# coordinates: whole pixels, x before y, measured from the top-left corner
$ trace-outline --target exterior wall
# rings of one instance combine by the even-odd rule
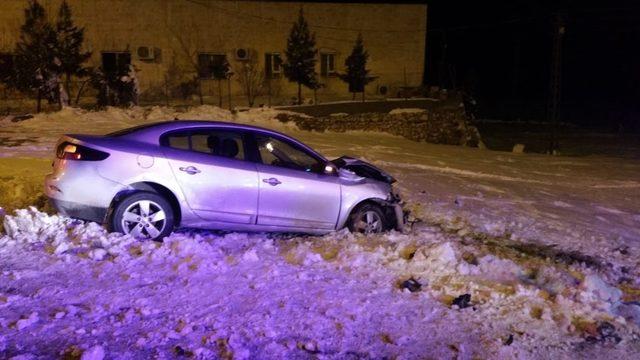
[[[165,82],[194,77],[194,64],[198,52],[226,54],[233,68],[238,69],[243,64],[234,59],[235,48],[251,48],[262,66],[265,52],[279,52],[283,56],[289,31],[301,6],[304,10],[305,16],[316,36],[317,49],[336,53],[336,69],[343,72],[345,58],[349,55],[358,32],[362,33],[370,58],[368,67],[377,78],[366,90],[371,95],[376,94],[379,86],[385,85],[391,88],[390,96],[401,86],[418,86],[422,80],[424,68],[426,20],[426,5],[305,3],[258,1],[162,0],[69,0],[77,24],[86,28],[86,49],[93,51],[91,65],[100,65],[102,51],[131,51],[132,62],[138,71],[142,92],[165,88]],[[19,35],[19,28],[24,20],[23,10],[27,0],[3,0],[0,6],[0,51],[11,51]],[[320,100],[351,98],[346,85],[336,77],[321,77],[324,88],[317,92]],[[296,85],[283,78],[270,81],[274,98],[287,99],[296,95]],[[138,46],[151,46],[161,50],[161,58],[155,61],[142,61],[135,55]],[[50,17],[54,18],[61,0],[40,0]],[[242,95],[238,81],[231,80],[231,86],[233,95]],[[216,93],[217,87],[214,81],[203,81],[203,87],[209,87]],[[305,88],[304,95],[311,98],[312,92]],[[316,70],[320,72],[319,56]],[[168,70],[172,75],[167,81]]]

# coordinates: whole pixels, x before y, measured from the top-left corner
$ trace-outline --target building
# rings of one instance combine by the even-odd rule
[[[101,66],[107,71],[114,71],[130,63],[136,68],[143,99],[162,98],[166,92],[173,93],[198,76],[203,94],[216,97],[222,91],[226,102],[228,87],[238,103],[242,103],[244,92],[237,78],[247,64],[254,66],[265,78],[261,96],[255,103],[285,103],[296,95],[296,85],[288,82],[283,76],[281,62],[289,31],[301,7],[315,37],[318,51],[317,71],[323,87],[315,94],[320,101],[350,98],[347,87],[336,75],[343,70],[345,58],[349,55],[358,33],[362,33],[370,58],[368,66],[377,79],[366,88],[368,96],[392,96],[404,86],[419,86],[423,78],[425,53],[426,25],[426,4],[385,3],[320,3],[277,1],[151,0],[69,0],[76,24],[85,28],[85,47],[93,53],[89,66]],[[27,0],[3,0],[0,6],[0,52],[10,53],[19,35],[19,29],[24,20],[23,10],[27,5]],[[212,79],[211,68],[226,59],[235,73],[228,85]],[[40,0],[51,18],[55,19],[61,0]],[[307,99],[315,96],[311,90],[305,89],[303,94]]]

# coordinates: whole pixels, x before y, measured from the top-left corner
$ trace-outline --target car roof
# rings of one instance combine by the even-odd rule
[[[143,137],[148,134],[161,132],[162,133],[175,130],[186,129],[196,127],[220,127],[237,129],[254,130],[269,132],[284,135],[272,130],[256,126],[222,121],[198,120],[174,120],[172,121],[164,121],[145,124],[127,128],[107,134],[104,136],[113,137],[121,137],[134,138]]]
[[[175,120],[171,121],[165,121],[147,124],[129,128],[118,131],[105,135],[107,137],[115,137],[124,140],[129,140],[157,145],[161,136],[167,132],[207,127],[237,130],[244,130],[272,135],[286,139],[300,146],[323,159],[327,160],[315,150],[298,140],[280,132],[257,126],[252,125],[220,121],[198,120]]]

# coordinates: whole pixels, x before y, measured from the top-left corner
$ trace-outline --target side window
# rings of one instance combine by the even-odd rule
[[[263,164],[268,165],[282,167],[291,169],[318,173],[322,172],[324,165],[319,159],[298,148],[294,145],[276,138],[265,135],[257,134],[255,137],[260,157]]]
[[[176,149],[192,151],[239,160],[245,160],[242,134],[238,132],[229,131],[214,129],[210,130],[204,129],[197,129],[189,132],[181,132],[171,133],[163,138],[162,145]]]
[[[245,160],[242,137],[240,133],[234,132],[215,130],[200,130],[198,131],[194,131],[191,135],[191,151],[199,152],[241,160]]]
[[[168,144],[167,145],[172,148],[184,150],[189,150],[190,148],[189,142],[189,138],[188,134],[181,133],[177,133],[171,135],[167,137]]]

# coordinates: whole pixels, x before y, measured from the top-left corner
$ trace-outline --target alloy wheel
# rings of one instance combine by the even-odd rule
[[[383,228],[383,222],[381,217],[377,212],[372,210],[368,210],[360,214],[360,216],[355,223],[355,229],[359,232],[366,234],[378,233],[382,232]]]
[[[137,239],[150,239],[158,237],[163,231],[166,225],[166,214],[160,205],[153,201],[147,200],[140,200],[134,202],[127,207],[123,213],[121,223],[123,232],[132,236]]]

